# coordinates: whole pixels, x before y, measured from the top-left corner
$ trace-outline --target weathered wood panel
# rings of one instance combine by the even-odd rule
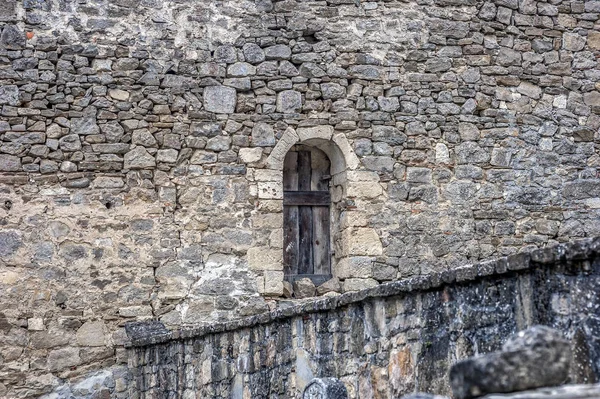
[[[330,192],[308,191],[284,191],[284,206],[329,206],[331,199]]]

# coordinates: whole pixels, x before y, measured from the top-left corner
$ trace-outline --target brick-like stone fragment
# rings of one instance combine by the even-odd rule
[[[22,170],[21,159],[17,156],[5,154],[0,154],[0,172],[16,172]]]
[[[143,169],[152,168],[156,166],[156,162],[154,157],[148,153],[144,147],[138,146],[124,155],[124,169]]]
[[[85,323],[78,329],[76,334],[77,340],[78,345],[83,346],[105,346],[106,325],[101,321],[91,321]]]

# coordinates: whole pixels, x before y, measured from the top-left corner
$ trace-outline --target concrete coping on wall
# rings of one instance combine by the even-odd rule
[[[134,322],[125,325],[129,340],[125,347],[140,347],[164,343],[170,341],[197,338],[211,334],[233,331],[297,316],[331,310],[372,298],[381,298],[436,289],[446,285],[455,284],[516,272],[546,267],[552,265],[570,265],[582,267],[584,271],[591,266],[586,261],[600,254],[600,236],[575,241],[554,246],[516,254],[506,257],[486,261],[432,274],[403,279],[395,282],[385,283],[375,287],[359,291],[346,293],[341,295],[306,301],[287,307],[240,319],[203,325],[197,327],[168,330],[158,321]]]

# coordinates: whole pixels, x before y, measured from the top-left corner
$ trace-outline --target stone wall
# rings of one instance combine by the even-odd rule
[[[34,396],[75,375],[124,361],[124,322],[154,318],[170,326],[234,319],[268,310],[283,293],[281,160],[295,142],[316,146],[328,154],[332,163],[333,273],[338,291],[348,292],[407,277],[449,270],[464,264],[600,233],[599,212],[598,143],[600,122],[598,1],[469,0],[379,1],[345,0],[309,1],[234,0],[185,2],[161,0],[25,0],[0,3],[0,396]]]
[[[574,357],[572,361],[570,383],[594,383],[600,376],[600,347],[597,340],[600,317],[600,238],[464,267],[455,270],[383,285],[367,290],[316,301],[239,321],[168,333],[144,332],[140,325],[134,333],[129,366],[133,380],[130,396],[137,398],[300,398],[305,386],[315,377],[335,377],[343,381],[351,398],[398,398],[407,393],[419,391],[450,395],[449,374],[451,364],[468,357],[497,350],[514,333],[535,324],[544,324],[561,330],[572,341]]]

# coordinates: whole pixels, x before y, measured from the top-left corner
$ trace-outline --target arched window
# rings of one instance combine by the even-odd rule
[[[283,258],[285,279],[292,283],[295,279],[308,277],[317,285],[331,278],[331,247],[330,228],[331,196],[329,191],[330,173],[330,161],[324,152],[314,147],[299,144],[291,148],[285,156],[283,172],[284,250]]]

